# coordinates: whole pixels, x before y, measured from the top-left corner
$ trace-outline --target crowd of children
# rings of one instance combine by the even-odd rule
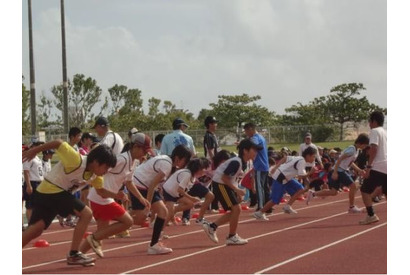
[[[70,142],[57,140],[46,143],[37,143],[29,148],[23,148],[23,169],[24,173],[23,198],[26,202],[28,227],[23,229],[23,247],[49,227],[56,216],[63,218],[75,216],[74,232],[70,250],[67,256],[67,264],[89,266],[96,260],[84,254],[91,249],[100,257],[104,257],[102,240],[126,232],[133,225],[143,225],[151,218],[152,230],[151,240],[147,254],[166,254],[172,252],[172,248],[166,247],[160,240],[166,226],[175,222],[175,214],[183,211],[184,225],[189,225],[190,212],[197,204],[201,208],[195,222],[199,224],[212,242],[219,243],[217,228],[225,223],[229,223],[229,233],[224,242],[228,245],[243,245],[249,242],[238,235],[238,222],[244,197],[249,198],[249,207],[255,207],[254,217],[259,220],[268,220],[267,214],[271,213],[274,206],[284,201],[284,194],[291,196],[282,207],[285,213],[298,214],[291,206],[297,199],[306,198],[307,205],[316,197],[335,196],[344,188],[349,191],[349,213],[363,212],[355,204],[356,182],[363,183],[361,188],[368,215],[360,224],[367,224],[378,221],[370,202],[375,196],[378,186],[382,186],[382,193],[387,196],[387,181],[380,180],[380,172],[371,170],[375,166],[380,170],[386,165],[385,132],[379,129],[383,122],[378,114],[371,116],[369,122],[374,129],[370,136],[361,133],[353,144],[344,150],[322,148],[311,143],[312,135],[307,133],[300,154],[285,147],[278,151],[268,148],[262,136],[257,135],[253,124],[247,124],[245,128],[248,137],[239,142],[235,154],[220,149],[216,139],[212,142],[207,141],[208,156],[200,158],[183,141],[188,136],[182,132],[188,125],[181,119],[175,119],[173,136],[160,135],[155,138],[156,151],[151,146],[151,138],[134,128],[130,130],[126,145],[118,134],[110,130],[108,119],[99,117],[93,127],[101,139],[97,139],[90,133],[83,133],[77,128],[70,132]],[[205,213],[216,202],[227,212],[210,222],[205,217]],[[214,117],[206,117],[207,139],[214,137],[217,121]],[[97,229],[83,241],[82,237],[92,217],[97,222]],[[161,154],[161,141],[165,136],[171,155]],[[60,161],[51,168],[50,159],[56,153]],[[37,157],[38,152],[43,152],[43,160]],[[259,161],[262,165],[256,168],[253,164]],[[76,192],[84,192],[79,197]]]

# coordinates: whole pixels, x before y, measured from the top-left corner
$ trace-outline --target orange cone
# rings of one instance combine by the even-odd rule
[[[222,209],[219,209],[219,213],[222,214],[226,213],[226,210]]]
[[[243,210],[249,210],[249,206],[247,205],[242,205],[241,208]]]
[[[180,223],[182,221],[180,217],[178,216],[177,216],[174,218],[175,222]]]
[[[150,223],[149,221],[146,221],[140,226],[145,227],[149,227]]]
[[[33,244],[33,246],[39,248],[48,247],[51,245],[45,240],[42,239],[37,241]]]
[[[198,218],[199,217],[199,213],[194,213],[192,216],[192,218]]]
[[[280,203],[286,203],[288,201],[286,199],[282,197]]]

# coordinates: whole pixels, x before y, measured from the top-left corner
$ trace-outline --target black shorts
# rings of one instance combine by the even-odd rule
[[[314,188],[315,191],[319,191],[321,190],[321,186],[324,184],[324,180],[320,178],[317,178],[313,180],[309,183],[309,189]]]
[[[163,189],[163,197],[165,202],[169,201],[173,202],[177,202],[181,197],[182,196],[175,197],[171,195],[167,192],[165,191],[167,190]]]
[[[132,210],[142,210],[146,207],[130,192],[131,202],[131,206]],[[151,202],[151,205],[158,201],[161,201],[162,199],[158,191],[154,191],[153,197]],[[148,198],[147,197],[148,190],[146,190],[138,189],[141,194],[144,198]]]
[[[37,188],[37,186],[42,182],[38,181],[30,181],[31,187],[32,185],[33,192],[31,195],[27,194],[26,189],[26,185],[27,187],[25,180],[22,188],[23,194],[22,198],[24,202],[25,200],[25,208],[28,209],[32,209],[32,197]]]
[[[63,217],[67,217],[69,215],[75,215],[74,210],[81,212],[85,208],[85,204],[80,200],[70,193],[66,191],[61,192],[52,194],[47,194],[36,192],[33,193],[32,198],[33,211],[29,224],[33,224],[42,219],[45,223],[45,229],[47,229],[56,216],[59,215]]]
[[[370,194],[378,187],[380,186],[382,187],[383,195],[384,193],[387,197],[387,174],[382,173],[374,170],[370,170],[370,173],[368,178],[364,180],[360,190],[365,193]]]
[[[210,191],[209,189],[201,184],[194,184],[190,190],[189,189],[188,194],[194,197],[204,198]]]
[[[224,210],[229,210],[234,206],[239,204],[237,196],[235,192],[229,187],[227,185],[214,182],[212,182],[213,190],[215,197],[221,204]]]

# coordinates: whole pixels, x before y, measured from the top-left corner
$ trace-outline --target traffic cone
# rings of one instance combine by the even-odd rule
[[[305,199],[305,197],[303,196],[301,196],[296,199],[299,201],[304,201]]]
[[[41,248],[48,247],[51,245],[45,240],[41,239],[37,241],[33,244],[34,247]]]
[[[287,200],[286,199],[282,197],[280,203],[287,203]]]
[[[83,236],[83,239],[87,238],[88,235],[92,235],[94,233],[87,231],[89,232],[85,232]]]
[[[343,187],[343,191],[346,192],[350,192],[350,189],[347,187]]]
[[[177,216],[175,216],[174,220],[176,221],[174,222],[181,223],[182,219],[181,221],[181,217]]]
[[[198,218],[199,217],[199,213],[194,213],[192,216],[192,218]]]
[[[247,205],[242,205],[241,208],[243,210],[249,210],[249,206]]]
[[[149,227],[150,223],[150,222],[146,220],[146,222],[145,220],[141,226],[144,227]]]

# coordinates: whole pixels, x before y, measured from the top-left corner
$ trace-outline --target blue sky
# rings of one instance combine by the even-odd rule
[[[187,109],[196,114],[203,108],[208,108],[210,102],[216,102],[219,94],[247,94],[263,96],[258,103],[282,115],[285,108],[298,102],[307,103],[315,97],[327,95],[330,89],[339,84],[351,82],[362,82],[367,89],[362,95],[366,95],[370,102],[387,108],[387,5],[385,0],[348,0],[338,1],[316,0],[305,1],[295,0],[260,0],[256,1],[238,0],[181,1],[131,0],[114,1],[100,0],[71,0],[65,2],[67,61],[69,79],[78,72],[93,77],[104,91],[116,84],[121,84],[142,90],[145,107],[150,97],[170,100],[180,108]],[[60,1],[36,0],[32,3],[36,85],[37,94],[48,94],[51,87],[62,82],[60,11]],[[22,73],[26,77],[25,84],[29,84],[27,1],[22,1]]]

